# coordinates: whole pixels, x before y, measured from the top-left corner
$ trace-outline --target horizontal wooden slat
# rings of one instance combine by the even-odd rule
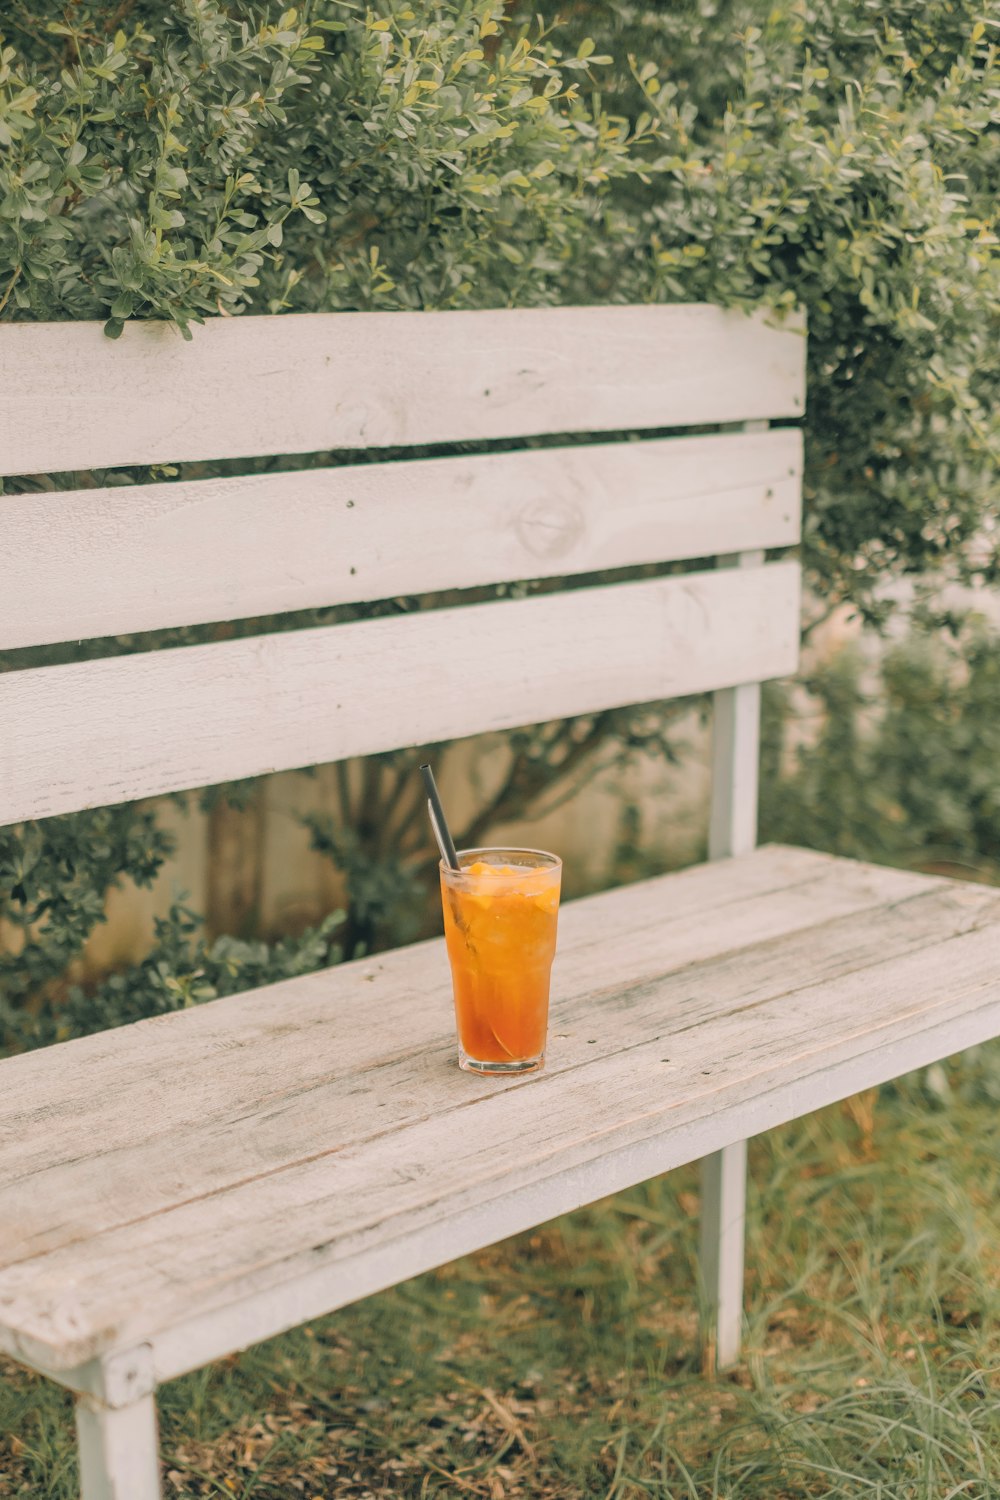
[[[703,305],[428,313],[392,312],[211,318],[187,344],[171,324],[129,323],[119,341],[107,340],[99,323],[4,325],[0,331],[0,473],[15,474],[268,454],[489,439],[532,434],[674,426],[800,415],[803,409],[805,340],[800,319],[778,328],[767,310],[752,317]]]
[[[846,1097],[994,1038],[1000,1033],[1000,1000],[995,987],[973,981],[959,996],[954,1016],[938,1001],[916,1005],[903,1019],[876,1020],[870,1031],[834,1046],[820,1033],[812,1050],[806,1042],[797,1056],[789,1046],[783,1063],[768,1071],[755,1091],[743,1092],[731,1081],[738,1065],[740,1036],[721,1038],[720,1058],[729,1068],[715,1071],[716,1085],[701,1102],[700,1114],[691,1104],[665,1123],[650,1120],[645,1136],[632,1127],[618,1143],[607,1142],[595,1131],[591,1156],[581,1152],[548,1175],[538,1169],[524,1181],[500,1180],[444,1215],[439,1208],[436,1222],[377,1237],[375,1245],[359,1239],[338,1262],[312,1266],[289,1287],[283,1269],[258,1272],[259,1291],[251,1298],[219,1303],[211,1314],[189,1316],[154,1341],[154,1368],[159,1382],[197,1368],[218,1355],[207,1351],[236,1350],[399,1283],[401,1264],[414,1276],[677,1167]],[[611,1108],[625,1104],[632,1086],[626,1067],[613,1096],[609,1076],[596,1070],[582,1082],[575,1101],[578,1120],[594,1090]],[[530,1126],[496,1138],[494,1160],[511,1158],[530,1136]],[[678,1073],[696,1066],[700,1049],[717,1041],[710,1032],[701,1032],[677,1059]],[[646,1075],[657,1067],[663,1040],[659,1038],[627,1062]],[[778,1005],[756,1017],[762,1027],[780,1030],[784,1017]],[[176,1254],[183,1254],[185,1226],[177,1224]],[[662,1106],[662,1072],[659,1099],[646,1087],[642,1097]],[[923,994],[942,981],[940,969],[935,969]],[[281,1234],[279,1223],[262,1229],[272,1239]],[[973,956],[982,967],[982,942]]]
[[[279,986],[228,1002],[217,1018],[209,1006],[199,1027],[175,1025],[109,1037],[105,1047],[87,1041],[85,1069],[72,1056],[4,1071],[8,1097],[0,1106],[0,1131],[7,1130],[0,1175],[0,1263],[42,1253],[173,1204],[181,1160],[184,1197],[228,1188],[253,1173],[310,1154],[315,1140],[315,1090],[380,1069],[412,1075],[415,1051],[440,1043],[443,1004],[420,1002],[417,996],[443,994],[441,948],[432,942],[410,950],[405,980],[397,959],[374,959],[349,975],[344,969],[309,987]],[[573,995],[570,1034],[561,1035],[570,1012],[557,1013],[552,1026],[569,1047],[555,1047],[555,1068],[583,1059],[590,1024],[602,1027],[606,987],[619,981],[633,992],[628,1026],[655,1029],[656,1003],[643,987],[668,959],[671,970],[713,959],[737,947],[746,956],[743,986],[732,994],[751,1004],[759,978],[757,961],[766,942],[803,932],[802,949],[818,945],[812,930],[830,923],[812,957],[827,977],[952,932],[958,918],[949,885],[904,872],[859,866],[845,872],[806,851],[775,851],[750,865],[756,879],[748,888],[741,869],[703,884],[712,904],[685,900],[700,884],[688,880],[666,906],[666,887],[636,887],[616,906],[617,921],[600,909],[589,914],[603,928],[598,942],[576,903],[564,908],[555,991]],[[329,1115],[327,1143],[356,1142],[449,1103],[436,1069],[420,1093],[402,1088],[390,1104],[359,1092],[354,1106]],[[688,996],[685,1025],[710,1013],[720,996],[705,989]],[[380,1025],[369,1029],[361,1026],[362,984],[374,985]],[[262,1088],[270,1100],[249,1134],[238,1123],[259,1104]],[[80,1161],[81,1132],[94,1132],[91,1153]],[[327,1040],[333,1028],[339,1044],[332,1068]],[[331,1000],[329,981],[335,977],[337,999]]]
[[[0,1171],[0,1346],[59,1370],[111,1347],[149,1341],[160,1380],[721,1145],[994,1034],[1000,1029],[1000,991],[995,966],[1000,897],[996,891],[792,850],[769,849],[568,905],[562,914],[548,1065],[537,1079],[483,1081],[457,1072],[443,944],[425,944],[23,1059],[7,1067],[0,1127],[9,1142]],[[95,1087],[122,1089],[93,1130]],[[86,1128],[72,1132],[75,1107]]]
[[[788,545],[799,540],[802,433],[787,429],[755,434],[740,433],[303,471],[263,476],[8,497],[0,503],[0,649],[290,611],[304,608],[709,555],[717,551]]]
[[[753,570],[696,574],[438,611],[6,674],[0,680],[0,824],[359,755],[789,674],[796,666],[799,623],[799,568],[792,562]]]
[[[91,1135],[104,1120],[106,1141],[144,1138],[212,1114],[223,1057],[227,1107],[249,1100],[263,1078],[284,1075],[286,1047],[292,1049],[287,1065],[303,1086],[328,1073],[328,1062],[310,1041],[348,1006],[365,1002],[357,984],[378,982],[379,1029],[349,1031],[338,1056],[346,1069],[360,1071],[388,1052],[384,1041],[406,1029],[401,1051],[427,1046],[440,1032],[441,1015],[430,1006],[414,1006],[414,995],[437,990],[443,973],[437,939],[407,947],[405,964],[397,953],[382,954],[354,967],[345,965],[295,981],[295,1028],[277,1033],[275,1017],[287,1018],[289,992],[281,983],[200,1005],[192,1013],[171,1012],[126,1029],[106,1030],[65,1046],[20,1054],[1,1062],[0,1134],[5,1185],[76,1158],[81,1133]],[[556,973],[567,986],[574,980],[564,972],[571,954],[600,953],[614,936],[627,937],[631,969],[641,970],[666,939],[684,963],[717,954],[724,930],[727,944],[760,930],[759,900],[795,889],[815,900],[817,886],[830,878],[831,856],[803,849],[766,845],[749,858],[696,865],[669,877],[669,910],[651,885],[620,887],[598,900],[562,904]],[[855,903],[912,894],[928,887],[928,876],[858,865],[856,879],[837,878],[836,889],[821,897],[823,915],[837,915],[846,896]],[[0,1212],[0,1266],[12,1259],[12,1247],[33,1236],[32,1226]],[[36,1203],[37,1224],[48,1224],[55,1204],[49,1199]],[[782,897],[781,931],[791,930],[788,899]],[[183,1093],[172,1086],[182,1068],[186,1085]],[[128,1050],[127,1076],[123,1076],[123,1047]],[[574,927],[586,908],[587,925]],[[733,912],[749,913],[733,923]],[[338,993],[331,1002],[330,980]]]

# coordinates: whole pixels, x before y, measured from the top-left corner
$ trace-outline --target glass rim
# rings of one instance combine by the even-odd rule
[[[562,868],[563,862],[562,858],[550,851],[522,846],[499,845],[495,846],[476,846],[456,850],[460,862],[465,856],[487,854],[526,854],[538,857],[546,861],[548,865],[536,865],[534,869],[555,868]],[[456,877],[469,873],[463,868],[454,870],[442,857],[438,863],[439,869],[449,876]]]

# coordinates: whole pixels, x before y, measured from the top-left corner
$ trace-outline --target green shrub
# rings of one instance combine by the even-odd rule
[[[852,0],[718,0],[653,8],[627,0],[580,6],[579,21],[616,60],[604,89],[605,103],[654,135],[659,174],[648,187],[635,178],[617,185],[612,196],[635,222],[633,264],[615,283],[626,295],[698,301],[799,303],[807,309],[809,330],[805,556],[814,588],[824,597],[848,597],[876,619],[885,613],[874,591],[887,572],[921,571],[949,558],[968,576],[999,578],[997,546],[982,545],[981,520],[995,508],[1000,436],[998,420],[1000,308],[996,186],[1000,178],[1000,24],[970,0]]]
[[[761,821],[763,838],[803,844],[843,855],[914,868],[934,869],[1000,884],[1000,637],[973,614],[942,629],[941,620],[918,616],[915,628],[873,667],[856,647],[843,648],[821,665],[804,683],[821,724],[820,733],[797,751],[789,771],[785,743],[793,719],[786,689],[772,688],[766,695]]]
[[[583,58],[563,58],[549,38],[499,37],[502,8],[488,0],[366,7],[330,0],[287,10],[206,0],[136,4],[118,29],[102,0],[79,0],[66,22],[62,3],[16,12],[0,79],[0,137],[7,148],[1,172],[0,265],[14,315],[48,318],[109,317],[112,334],[128,316],[173,318],[180,324],[225,312],[291,308],[433,307],[557,300],[568,261],[599,246],[599,204],[604,185],[630,167],[625,135],[578,97],[591,67]]]
[[[0,913],[13,933],[8,952],[0,951],[0,1034],[17,1036],[26,1024],[29,1006],[43,995],[60,992],[63,972],[103,916],[107,889],[125,877],[138,886],[148,886],[172,849],[172,842],[157,825],[152,809],[131,804],[0,829]]]

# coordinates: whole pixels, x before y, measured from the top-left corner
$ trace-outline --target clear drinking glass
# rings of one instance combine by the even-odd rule
[[[490,848],[460,851],[457,871],[440,862],[445,933],[452,976],[461,1068],[483,1074],[515,1074],[540,1069],[544,1064],[551,966],[555,950],[562,863],[554,854],[530,849]]]

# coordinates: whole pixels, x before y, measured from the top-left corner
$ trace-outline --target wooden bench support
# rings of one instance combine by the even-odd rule
[[[704,1296],[702,1339],[704,1365],[719,1370],[736,1362],[740,1353],[743,1303],[746,1142],[742,1140],[704,1159],[701,1166],[701,1273]],[[709,859],[720,859],[750,852],[757,842],[759,736],[761,689],[757,682],[714,693],[712,792],[709,834]],[[765,558],[762,550],[720,556],[719,567],[759,567]],[[767,423],[746,423],[747,430],[760,430]]]
[[[20,1354],[21,1362],[74,1393],[78,1441],[80,1493],[83,1500],[161,1500],[153,1348],[145,1343],[64,1369],[56,1369]]]
[[[155,1396],[150,1392],[125,1407],[112,1407],[92,1395],[79,1395],[76,1401],[76,1418],[78,1435],[81,1500],[161,1500],[158,1447],[158,1431]]]
[[[742,1327],[746,1166],[746,1141],[740,1141],[702,1159],[701,1262],[704,1302],[702,1341],[706,1370],[723,1369],[739,1359]]]

